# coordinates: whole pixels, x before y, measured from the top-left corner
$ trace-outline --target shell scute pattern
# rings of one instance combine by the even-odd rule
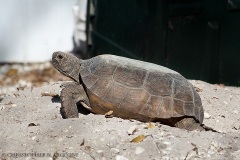
[[[181,81],[175,80],[174,83],[175,83],[172,89],[174,90],[173,94],[173,98],[186,102],[192,102],[193,100],[193,98],[194,94],[193,96],[192,91],[190,87],[191,86],[187,86],[186,83],[182,83]]]
[[[158,73],[150,72],[148,76],[145,84],[144,87],[151,95],[162,96],[168,96],[172,95],[172,91],[171,87],[173,79],[166,76],[166,73]]]
[[[123,85],[125,85],[129,87],[141,88],[143,85],[144,80],[146,76],[147,71],[143,69],[139,68],[134,68],[131,66],[126,66],[120,65],[120,67],[119,65],[114,73],[113,77],[114,81],[115,81]]]
[[[203,119],[203,111],[200,97],[186,79],[176,72],[170,71],[153,70],[154,67],[148,66],[151,69],[141,67],[141,64],[135,64],[136,61],[125,61],[125,59],[111,59],[112,57],[99,56],[88,60],[85,60],[81,70],[81,77],[83,82],[88,90],[89,95],[93,94],[100,98],[97,100],[102,102],[102,104],[107,103],[114,105],[114,112],[125,117],[130,117],[142,120],[147,120],[157,118],[163,118],[180,117],[185,115],[194,117],[201,122]],[[90,105],[96,105],[94,102]]]
[[[127,95],[129,89],[126,87],[117,83],[114,83],[108,92],[105,96],[104,99],[106,99],[111,103],[116,104],[116,107],[120,108],[118,107],[120,106],[122,101],[124,100]]]

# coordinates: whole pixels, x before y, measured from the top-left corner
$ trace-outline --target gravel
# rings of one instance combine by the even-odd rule
[[[119,118],[106,118],[102,115],[88,114],[79,114],[79,118],[67,119],[62,119],[60,112],[60,105],[59,98],[54,98],[50,95],[59,95],[61,82],[65,79],[52,69],[51,65],[42,65],[42,75],[37,77],[40,72],[37,72],[39,66],[32,70],[27,67],[21,67],[27,72],[22,72],[21,69],[13,71],[11,67],[7,66],[0,68],[2,82],[0,91],[1,95],[4,95],[0,101],[0,145],[0,158],[9,160],[14,158],[23,159],[37,159],[41,157],[45,159],[112,159],[121,160],[148,159],[157,160],[180,159],[184,160],[199,159],[240,159],[240,117],[239,113],[240,109],[240,88],[221,85],[213,85],[205,82],[193,80],[190,81],[195,87],[201,97],[205,113],[204,124],[219,132],[205,131],[188,131],[164,125],[160,123],[144,123],[134,120],[126,120]],[[138,137],[142,137],[141,141],[131,141]],[[15,75],[10,79],[11,74]],[[50,93],[45,95],[41,93]],[[34,76],[29,73],[35,74]]]

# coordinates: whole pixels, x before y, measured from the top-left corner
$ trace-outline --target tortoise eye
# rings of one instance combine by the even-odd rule
[[[60,59],[62,59],[64,57],[61,55],[56,56]]]

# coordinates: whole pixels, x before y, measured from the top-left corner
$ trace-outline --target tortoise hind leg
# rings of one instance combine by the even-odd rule
[[[183,118],[179,121],[176,123],[175,124],[176,127],[183,129],[190,130],[188,131],[197,130],[201,131],[206,130],[199,124],[201,123],[197,123],[195,120],[195,119],[188,117],[184,117],[186,118]]]
[[[62,88],[60,97],[61,101],[61,112],[64,119],[69,118],[77,118],[79,117],[78,113],[77,102],[79,102],[80,101],[83,106],[84,107],[90,110],[88,97],[87,96],[83,88],[79,83],[73,82],[66,82],[61,85]]]
[[[188,117],[180,117],[182,118],[178,117],[180,118],[173,118],[169,119],[169,122],[174,126],[179,128],[184,129],[191,131],[196,130],[202,131],[205,130],[201,125],[201,124],[196,122],[194,118]]]

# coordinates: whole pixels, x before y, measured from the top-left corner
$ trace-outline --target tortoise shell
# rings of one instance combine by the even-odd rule
[[[104,114],[111,110],[114,116],[136,119],[142,121],[154,121],[158,119],[166,119],[174,117],[185,117],[183,116],[193,117],[197,122],[202,123],[204,114],[200,97],[191,84],[182,76],[178,73],[165,67],[154,64],[131,59],[112,55],[101,55],[90,59],[82,61],[80,72],[80,79],[87,93],[92,108],[95,113]]]

